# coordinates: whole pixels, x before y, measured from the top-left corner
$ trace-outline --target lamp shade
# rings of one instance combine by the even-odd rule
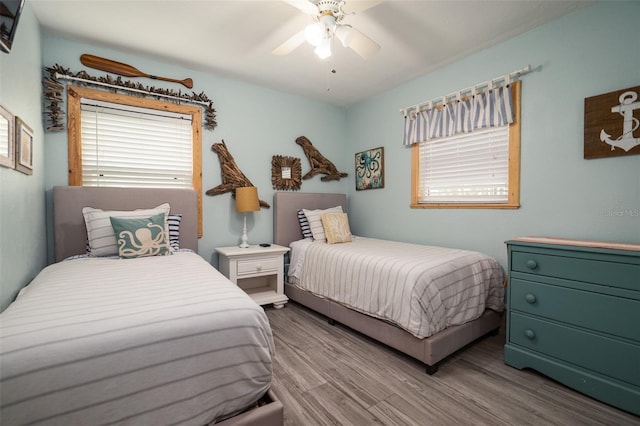
[[[253,186],[249,187],[239,187],[235,189],[236,201],[236,212],[245,212],[256,211],[260,210],[260,206],[258,197],[257,188]]]

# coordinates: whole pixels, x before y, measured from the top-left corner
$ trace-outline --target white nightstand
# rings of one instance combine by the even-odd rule
[[[275,245],[268,247],[252,246],[248,248],[240,248],[236,246],[215,248],[219,255],[219,270],[233,282],[251,296],[256,303],[263,305],[273,303],[275,308],[280,309],[287,303],[288,299],[284,292],[284,254],[290,250],[286,247]]]

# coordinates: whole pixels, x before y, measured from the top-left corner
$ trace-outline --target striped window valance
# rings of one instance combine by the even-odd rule
[[[459,98],[446,104],[410,112],[405,115],[403,145],[408,146],[414,143],[426,142],[433,139],[453,136],[462,133],[469,133],[477,129],[503,126],[512,123],[514,118],[510,85],[506,85],[496,88],[490,88],[487,92],[477,93],[465,98]]]

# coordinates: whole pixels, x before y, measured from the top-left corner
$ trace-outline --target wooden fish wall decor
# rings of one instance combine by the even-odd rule
[[[320,179],[323,181],[339,180],[343,177],[349,176],[348,174],[343,172],[339,172],[334,164],[326,158],[314,147],[309,139],[304,136],[299,136],[295,142],[302,147],[305,154],[310,164],[311,170],[302,177],[303,180],[309,179],[318,174],[326,174]]]
[[[206,195],[212,196],[221,194],[232,191],[235,198],[235,189],[239,187],[255,186],[251,182],[242,172],[227,148],[227,147],[223,139],[220,143],[214,143],[212,146],[212,150],[218,154],[221,168],[222,184],[219,185],[206,191]],[[266,201],[260,200],[259,201],[261,207],[270,208],[270,206]]]

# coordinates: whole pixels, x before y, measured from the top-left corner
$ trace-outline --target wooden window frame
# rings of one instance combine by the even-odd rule
[[[68,185],[73,186],[82,186],[82,164],[81,99],[88,99],[176,113],[190,115],[192,120],[193,150],[193,174],[192,178],[193,188],[197,193],[198,211],[198,238],[203,236],[202,199],[202,112],[199,107],[187,105],[180,105],[158,100],[136,97],[99,90],[73,86],[69,86],[67,90],[68,124]]]
[[[411,208],[424,209],[514,209],[520,208],[520,116],[521,82],[517,81],[511,84],[514,116],[514,121],[509,126],[509,139],[508,180],[509,191],[507,201],[503,203],[418,203],[419,196],[420,166],[419,143],[414,143],[411,148],[412,152],[411,165]]]

